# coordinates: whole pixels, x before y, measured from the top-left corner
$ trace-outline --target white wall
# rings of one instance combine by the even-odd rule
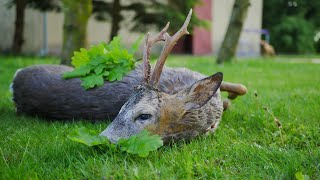
[[[220,48],[220,46],[224,38],[230,18],[234,0],[214,0],[212,5],[213,11],[212,33],[213,51],[214,54],[217,54]],[[242,31],[237,50],[237,55],[242,56],[256,56],[260,55],[260,34],[246,32]],[[251,5],[248,10],[248,15],[243,28],[251,30],[260,30],[262,26],[262,10],[263,0],[251,0]]]
[[[26,12],[24,37],[26,41],[23,46],[23,52],[28,53],[39,54],[44,45],[43,44],[43,14],[33,10],[27,10]],[[213,53],[217,54],[228,24],[234,0],[213,0],[212,7],[213,8],[212,15],[213,13],[212,31]],[[61,51],[63,36],[63,13],[48,13],[47,18],[48,41],[49,53],[59,55]],[[0,32],[3,32],[0,36],[0,50],[10,49],[14,30],[15,13],[13,8],[9,10],[5,7],[5,2],[8,0],[0,0]],[[92,17],[89,22],[88,29],[88,40],[89,44],[95,44],[104,41],[109,41],[110,28],[110,23],[104,22],[98,22]],[[260,54],[260,47],[259,42],[260,38],[260,34],[245,33],[243,32],[240,39],[240,45],[238,49],[238,55],[248,54],[256,56]],[[251,5],[249,8],[248,16],[244,26],[245,29],[261,29],[262,13],[262,0],[251,0]],[[132,25],[131,20],[129,19],[121,23],[121,27],[120,34],[125,44],[131,44],[135,39],[139,37],[139,33],[134,33],[129,30]],[[125,17],[132,17],[133,15],[126,12]],[[153,51],[159,51],[160,46],[156,46]]]
[[[40,54],[41,49],[44,47],[44,39],[43,35],[44,31],[43,26],[43,13],[33,10],[29,9],[25,11],[25,16],[24,37],[25,41],[22,48],[22,51],[27,54]],[[48,46],[49,54],[59,55],[61,51],[63,39],[63,19],[64,17],[62,13],[49,12],[47,15],[47,34]],[[12,44],[13,36],[14,32],[15,12],[14,7],[10,9],[6,9],[6,0],[0,0],[0,31],[3,35],[0,35],[0,51],[5,51],[10,49]],[[110,23],[104,22],[98,22],[93,17],[89,19],[88,28],[88,44],[96,44],[103,41],[109,42],[110,27],[111,29]],[[125,44],[130,44],[136,40],[140,35],[136,33],[129,32],[128,27],[130,27],[130,20],[127,20],[121,23],[121,27],[120,34]],[[130,13],[125,14],[130,17]]]
[[[25,14],[25,22],[24,37],[25,41],[23,47],[22,46],[22,51],[26,53],[39,53],[39,50],[41,46],[42,38],[42,29],[41,31],[42,23],[42,18],[41,13],[31,10],[27,10]],[[1,31],[0,40],[0,50],[7,50],[11,48],[13,39],[14,31],[15,15],[15,11],[13,6],[11,9],[7,9],[6,4],[7,1],[3,0],[1,0],[0,3],[0,33]]]

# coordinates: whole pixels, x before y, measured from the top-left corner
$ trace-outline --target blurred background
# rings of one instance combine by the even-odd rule
[[[60,56],[66,46],[64,40],[64,33],[73,28],[77,31],[85,31],[83,36],[74,36],[78,38],[84,38],[83,42],[80,42],[79,47],[84,47],[104,41],[108,42],[115,36],[121,36],[124,43],[128,45],[135,41],[139,36],[149,31],[154,32],[159,31],[167,21],[171,21],[170,32],[175,32],[181,25],[190,8],[194,8],[194,15],[190,26],[191,35],[184,37],[174,49],[174,53],[200,55],[218,55],[222,43],[225,37],[235,3],[234,0],[107,0],[81,0],[77,1],[67,0],[1,0],[0,9],[0,33],[0,53],[7,54],[39,55],[44,56],[49,55]],[[320,21],[319,0],[251,0],[247,10],[247,14],[243,21],[243,25],[236,49],[235,55],[239,57],[255,57],[263,55],[286,54],[315,54],[320,52]],[[268,49],[273,48],[273,52],[268,54]],[[77,22],[85,25],[80,25],[71,22]],[[155,51],[161,51],[157,47]],[[69,39],[67,42],[73,41]]]

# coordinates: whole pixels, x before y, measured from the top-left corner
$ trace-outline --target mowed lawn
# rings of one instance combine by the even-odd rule
[[[107,125],[109,121],[93,124],[85,121],[77,122],[60,122],[16,115],[8,87],[11,82],[16,69],[35,64],[57,64],[59,60],[55,59],[0,57],[0,92],[1,96],[0,109],[0,179],[111,179],[209,179],[213,178],[268,179],[278,178],[283,179],[291,179],[302,177],[314,179],[320,179],[320,64],[312,63],[311,59],[299,61],[292,61],[288,58],[245,60],[238,61],[222,66],[217,66],[212,57],[171,56],[166,65],[175,67],[182,66],[209,75],[219,71],[223,72],[225,81],[242,83],[248,87],[248,94],[233,101],[230,109],[224,112],[223,119],[216,133],[206,137],[199,137],[188,143],[182,142],[163,147],[146,158],[142,158],[118,152],[101,152],[73,142],[67,138],[68,133],[78,126],[85,126],[100,133]],[[266,107],[279,120],[282,126],[281,132],[270,114],[265,111]]]

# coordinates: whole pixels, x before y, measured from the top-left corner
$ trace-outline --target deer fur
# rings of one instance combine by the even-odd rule
[[[143,72],[142,64],[140,64],[120,81],[114,82],[106,82],[102,87],[86,90],[80,85],[82,81],[78,78],[68,79],[66,80],[61,77],[63,73],[74,70],[70,67],[61,65],[38,65],[32,66],[19,70],[16,74],[12,83],[13,99],[18,114],[25,114],[50,119],[62,120],[85,119],[94,121],[112,119],[116,117],[120,109],[130,97],[133,91],[135,86],[139,85],[143,80],[142,76]],[[162,74],[159,85],[159,90],[168,94],[173,94],[179,91],[185,87],[206,76],[185,68],[172,68],[166,67]]]
[[[264,56],[270,56],[272,57],[276,55],[274,48],[274,47],[264,40],[261,40],[260,42],[261,50],[261,54]]]
[[[208,77],[202,77],[198,80],[194,81],[190,84],[186,84],[179,89],[169,93],[158,90],[158,84],[162,85],[163,82],[158,82],[161,78],[161,74],[164,74],[163,67],[168,56],[173,47],[181,36],[188,34],[187,27],[191,17],[192,11],[191,9],[183,25],[178,32],[171,36],[166,32],[169,26],[169,23],[156,35],[151,38],[149,33],[147,34],[143,53],[143,76],[144,84],[136,89],[128,100],[121,109],[118,115],[113,121],[100,135],[105,136],[111,141],[115,143],[122,138],[127,138],[140,132],[145,129],[154,134],[160,135],[165,142],[181,140],[187,140],[209,131],[213,132],[217,127],[221,119],[223,110],[223,102],[221,98],[219,89],[224,75],[220,72]],[[162,51],[151,75],[150,58],[151,46],[158,41],[165,41]],[[238,94],[236,92],[228,95],[233,98]],[[226,84],[227,87],[233,86],[230,84]]]
[[[215,130],[218,125],[222,115],[223,107],[219,89],[222,78],[222,73],[218,73],[213,76],[201,79],[186,86],[180,88],[177,93],[169,94],[153,88],[149,86],[139,86],[133,93],[128,101],[123,106],[118,115],[111,124],[101,135],[106,136],[113,142],[117,142],[121,138],[127,138],[138,133],[144,129],[148,130],[152,133],[160,135],[165,142],[172,140],[190,139],[198,135],[206,132]],[[148,120],[137,120],[137,117],[142,114],[149,114],[153,116]]]
[[[102,87],[86,90],[81,87],[79,78],[64,80],[62,74],[73,69],[69,67],[60,65],[41,65],[28,67],[17,72],[13,82],[13,98],[18,112],[53,119],[89,119],[93,120],[114,119],[111,123],[100,135],[106,137],[115,143],[121,138],[127,138],[140,132],[145,129],[154,134],[160,135],[165,143],[174,140],[190,139],[207,132],[212,132],[217,128],[222,116],[225,103],[221,100],[220,89],[229,93],[229,98],[233,99],[239,95],[245,94],[247,90],[243,85],[223,82],[223,74],[219,72],[207,77],[201,74],[184,68],[172,68],[164,67],[165,60],[180,37],[188,33],[187,28],[193,10],[190,10],[185,22],[179,31],[171,37],[167,32],[169,23],[154,37],[147,33],[143,54],[143,63],[139,65],[120,81],[116,82],[106,82]],[[150,67],[150,53],[152,45],[159,41],[165,41],[164,47],[154,68]]]

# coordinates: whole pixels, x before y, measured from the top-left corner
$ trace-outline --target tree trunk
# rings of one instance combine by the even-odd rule
[[[21,53],[22,46],[24,42],[23,33],[24,35],[24,23],[25,11],[27,4],[27,0],[16,0],[15,3],[16,16],[15,23],[15,27],[13,41],[11,49],[13,53],[18,54],[16,53]]]
[[[224,39],[219,51],[217,59],[217,64],[221,64],[225,61],[231,61],[231,59],[235,56],[236,48],[237,47],[240,36],[243,26],[245,20],[247,16],[248,8],[250,5],[250,0],[235,0],[235,3],[234,3],[232,12],[227,31],[225,35]]]
[[[61,64],[71,65],[71,57],[73,56],[73,52],[81,48],[85,48],[87,45],[87,26],[89,18],[92,12],[92,0],[63,0],[64,21],[63,32],[63,47],[61,57]]]
[[[113,3],[113,5],[111,14],[112,20],[110,38],[110,42],[116,35],[117,37],[118,32],[120,28],[120,23],[122,19],[121,13],[121,9],[120,0],[114,0]]]

